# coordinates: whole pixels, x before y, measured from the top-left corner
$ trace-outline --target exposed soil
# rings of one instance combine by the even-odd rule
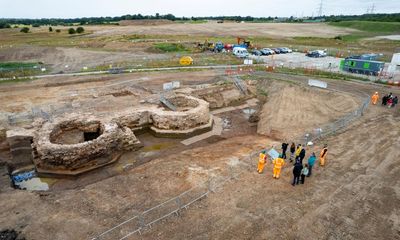
[[[357,30],[330,26],[324,23],[297,24],[293,23],[237,23],[229,22],[221,24],[214,22],[208,22],[210,23],[198,24],[171,24],[151,26],[95,26],[88,28],[94,32],[93,36],[118,35],[127,34],[172,35],[193,35],[216,36],[232,36],[236,37],[238,32],[242,36],[262,36],[278,38],[302,36],[313,37],[332,37],[356,32]]]
[[[0,225],[2,229],[19,229],[28,240],[52,240],[89,239],[135,215],[206,181],[211,177],[229,177],[233,170],[237,173],[237,179],[229,182],[215,192],[183,211],[179,217],[172,216],[154,225],[140,235],[134,234],[129,239],[400,239],[400,151],[400,119],[399,108],[389,109],[378,106],[371,106],[363,117],[341,132],[318,143],[312,148],[307,148],[307,157],[313,150],[318,153],[324,143],[329,145],[327,164],[324,168],[316,166],[311,177],[306,179],[305,185],[291,187],[292,169],[288,163],[284,168],[280,180],[272,179],[272,166],[268,162],[263,174],[256,174],[257,156],[249,161],[249,152],[274,145],[278,146],[279,142],[256,134],[253,127],[234,127],[246,123],[243,112],[222,113],[220,117],[231,118],[233,128],[225,130],[222,136],[211,138],[184,149],[176,140],[156,143],[151,136],[138,136],[145,144],[141,156],[127,154],[121,158],[120,163],[83,176],[78,180],[63,180],[59,187],[47,192],[32,192],[8,189],[0,192]],[[101,87],[105,83],[119,83],[134,78],[143,78],[139,84],[150,89],[161,89],[160,83],[181,76],[186,83],[207,82],[216,80],[217,71],[204,72],[134,74],[74,85],[64,85],[46,88],[39,84],[49,84],[48,80],[38,80],[36,89],[35,82],[19,85],[14,92],[8,91],[13,86],[1,87],[1,96],[7,106],[18,100],[25,103],[31,101],[47,103],[51,101],[58,101],[57,95],[68,90],[83,91],[94,86]],[[320,90],[290,86],[282,88],[290,101],[297,101],[293,94],[299,95],[299,101],[306,101],[308,95],[313,97],[310,104],[314,108],[305,108],[308,115],[325,115],[317,120],[323,122],[339,116],[340,108],[350,110],[347,105],[336,104],[338,99],[349,103],[358,101],[355,96],[362,98],[378,90],[381,94],[391,90],[396,95],[400,94],[400,89],[389,89],[376,85],[337,81],[329,81],[329,88],[347,93],[322,94]],[[264,77],[283,77],[304,85],[308,77],[269,74]],[[299,121],[296,131],[305,132],[311,121],[303,121],[299,114],[294,114],[294,121]],[[322,111],[318,103],[324,100],[329,111]],[[281,105],[283,114],[292,109],[287,103]],[[124,164],[142,162],[135,167],[123,169]],[[59,81],[70,84],[78,79],[70,77]],[[43,92],[49,92],[45,99],[38,100]],[[236,130],[241,136],[229,135]]]
[[[155,19],[153,20],[123,20],[119,22],[119,25],[122,26],[126,26],[135,25],[133,26],[142,25],[147,25],[145,26],[154,25],[152,26],[156,25],[173,24],[174,22],[169,20],[163,19],[155,20]]]
[[[325,91],[325,90],[294,85],[289,85],[281,83],[273,82],[270,87],[266,87],[269,99],[262,109],[260,115],[260,119],[258,126],[257,133],[279,139],[292,139],[302,134],[302,129],[313,129],[325,123],[332,122],[347,113],[356,110],[361,103],[360,99],[338,92]]]
[[[51,73],[66,72],[77,72],[84,70],[84,68],[94,68],[99,66],[103,66],[116,65],[113,63],[126,62],[134,62],[136,61],[139,66],[142,59],[152,60],[163,59],[167,59],[168,55],[158,54],[150,54],[145,52],[143,48],[131,48],[127,51],[120,51],[92,50],[81,48],[51,47],[44,47],[32,46],[26,45],[28,46],[22,46],[0,49],[0,61],[13,61],[17,62],[21,61],[40,62],[51,66]],[[95,46],[86,46],[90,48]]]

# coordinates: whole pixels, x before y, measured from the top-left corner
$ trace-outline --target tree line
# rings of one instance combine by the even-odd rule
[[[192,21],[203,20],[238,21],[257,22],[269,22],[278,19],[278,17],[270,17],[234,16],[222,16],[200,17],[177,17],[172,14],[161,15],[157,13],[154,15],[143,15],[139,14],[129,15],[125,15],[117,17],[93,17],[75,18],[63,19],[53,18],[31,19],[0,19],[0,28],[9,28],[13,25],[31,25],[34,27],[45,25],[56,26],[70,26],[78,24],[83,25],[90,25],[113,24],[118,25],[118,22],[122,20],[140,20],[161,19],[175,21],[185,21],[192,20]],[[354,20],[366,21],[400,22],[400,13],[394,13],[392,14],[375,14],[353,15],[337,15],[325,16],[317,18],[310,17],[302,18],[291,17],[287,18],[279,18],[283,22],[301,22],[304,20],[308,20],[323,19],[328,22],[349,21],[356,21]]]

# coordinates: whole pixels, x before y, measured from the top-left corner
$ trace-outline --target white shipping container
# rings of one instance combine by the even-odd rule
[[[400,65],[400,53],[394,53],[392,59],[391,64],[396,65]]]

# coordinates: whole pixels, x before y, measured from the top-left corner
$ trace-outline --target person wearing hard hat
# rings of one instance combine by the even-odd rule
[[[259,154],[259,159],[258,164],[257,171],[260,175],[262,173],[266,162],[266,155],[265,153],[267,152],[263,151]]]
[[[274,159],[272,163],[273,163],[274,166],[273,171],[273,178],[279,179],[281,170],[285,163],[284,159],[282,158],[282,154],[280,154],[278,158]]]
[[[327,153],[328,149],[327,148],[327,144],[325,144],[323,149],[321,150],[320,155],[320,159],[319,157],[320,162],[320,166],[324,166],[325,164]]]
[[[378,103],[379,97],[378,92],[376,92],[372,95],[371,100],[372,104],[375,105],[376,105],[377,101]]]

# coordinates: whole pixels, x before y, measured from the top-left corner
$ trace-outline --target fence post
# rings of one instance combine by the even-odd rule
[[[179,197],[178,196],[175,200],[176,204],[178,205],[178,209],[175,213],[178,217],[182,208],[182,203]]]
[[[208,191],[214,193],[214,189],[212,187],[212,181],[210,177],[209,176],[207,183],[207,187]]]
[[[145,228],[146,226],[144,218],[142,214],[140,214],[138,215],[140,228],[139,231],[140,236],[141,234],[141,230]]]

